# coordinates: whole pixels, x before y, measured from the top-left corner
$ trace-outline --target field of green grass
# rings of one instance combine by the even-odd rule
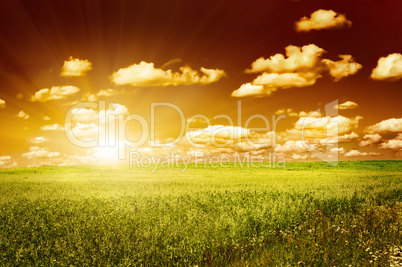
[[[366,161],[362,162],[341,162],[334,167],[322,162],[290,163],[284,168],[239,168],[196,168],[192,166],[182,173],[180,168],[160,169],[153,173],[150,169],[130,168],[126,166],[100,166],[48,167],[8,170],[0,170],[0,266],[226,266],[402,266],[402,197],[402,161]]]

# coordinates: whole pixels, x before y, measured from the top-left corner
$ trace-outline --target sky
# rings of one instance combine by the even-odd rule
[[[106,164],[125,161],[134,153],[136,158],[166,155],[182,159],[226,156],[233,160],[237,156],[252,155],[258,157],[274,154],[285,161],[332,160],[378,160],[402,158],[402,117],[401,113],[402,81],[402,15],[402,2],[398,0],[378,1],[271,0],[239,1],[214,0],[196,1],[173,0],[59,1],[27,1],[16,0],[0,2],[0,168],[28,167],[50,165]]]

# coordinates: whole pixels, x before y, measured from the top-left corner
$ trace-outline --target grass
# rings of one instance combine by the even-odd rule
[[[182,173],[180,168],[160,169],[153,173],[150,169],[104,166],[48,167],[0,171],[0,266],[239,266],[359,266],[402,266],[402,224],[402,161],[367,161],[363,162],[342,162],[334,167],[322,162],[288,163],[286,168],[198,168],[192,166]]]

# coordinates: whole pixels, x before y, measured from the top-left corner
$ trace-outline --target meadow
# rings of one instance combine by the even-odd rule
[[[48,167],[6,170],[0,170],[0,266],[283,266],[402,266],[402,183],[402,161],[351,161],[332,166],[322,162],[288,163],[285,168],[255,168],[251,167],[203,168],[191,166],[183,173],[180,168],[159,169],[154,173],[150,169],[132,168],[125,166],[94,166]]]

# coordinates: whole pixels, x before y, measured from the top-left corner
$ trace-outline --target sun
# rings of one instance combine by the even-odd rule
[[[94,153],[98,159],[103,160],[110,162],[114,162],[119,160],[119,146],[106,146],[104,147],[98,147],[95,149],[95,153]]]

